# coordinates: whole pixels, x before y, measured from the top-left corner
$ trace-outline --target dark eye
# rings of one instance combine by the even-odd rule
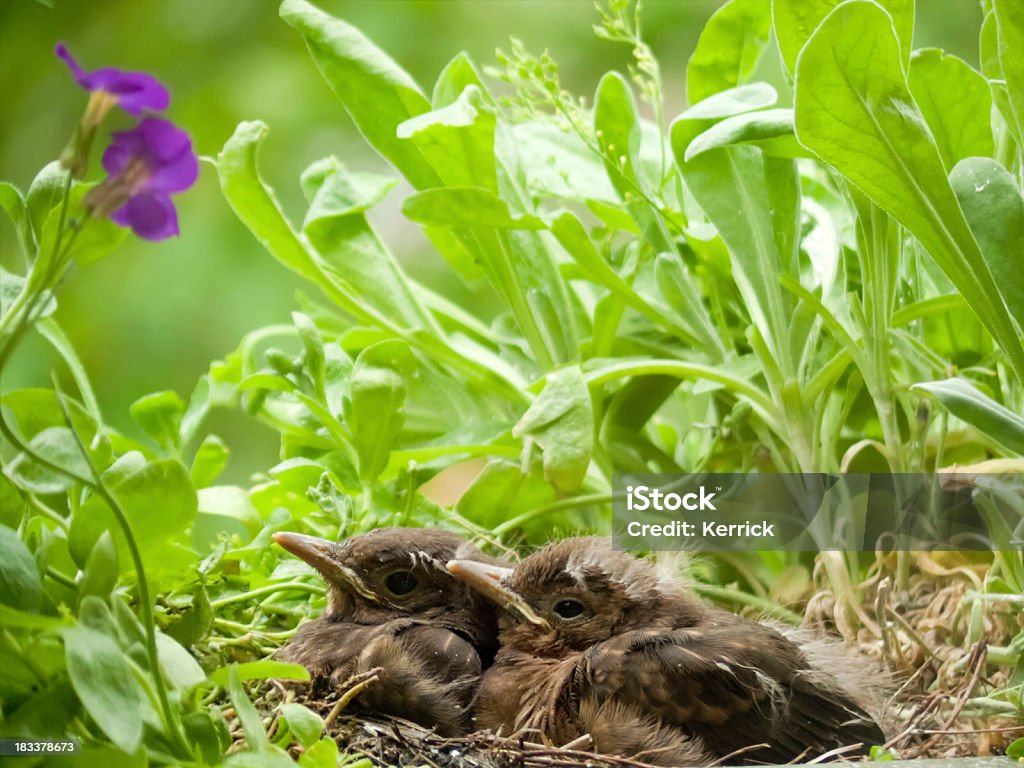
[[[567,619],[575,618],[583,614],[584,610],[584,606],[579,600],[573,599],[562,599],[555,603],[553,609],[556,614],[562,618]]]
[[[403,570],[396,571],[388,575],[385,580],[385,586],[393,595],[400,596],[407,595],[416,588],[418,583],[416,578],[410,571]]]

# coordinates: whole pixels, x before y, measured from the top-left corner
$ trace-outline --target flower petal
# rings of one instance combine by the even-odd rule
[[[55,48],[55,54],[65,62],[70,69],[76,82],[81,83],[87,74],[84,71],[71,54],[63,43],[58,43]]]
[[[179,234],[176,209],[168,196],[157,193],[142,193],[129,199],[125,205],[111,214],[111,219],[121,226],[130,227],[135,234],[144,239],[152,241],[159,241]]]
[[[85,72],[62,43],[55,47],[56,55],[68,65],[77,83],[90,92],[103,91],[116,96],[118,105],[126,111],[135,116],[139,116],[143,110],[161,111],[167,108],[169,101],[169,92],[159,80],[148,73],[135,71],[125,71],[114,68],[104,68],[89,72]]]

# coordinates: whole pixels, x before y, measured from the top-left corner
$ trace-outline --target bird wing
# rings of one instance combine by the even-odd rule
[[[723,755],[758,744],[765,745],[754,752],[744,752],[743,758],[784,762],[860,742],[868,746],[885,739],[875,722],[841,691],[807,666],[798,648],[773,630],[753,623],[733,624],[720,627],[713,625],[707,627],[623,633],[588,650],[577,670],[575,685],[580,692],[591,692],[598,700],[617,699],[701,739],[717,754]]]

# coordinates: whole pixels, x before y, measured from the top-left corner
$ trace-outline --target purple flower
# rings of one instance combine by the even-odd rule
[[[89,192],[85,201],[94,216],[108,216],[120,226],[130,227],[135,234],[147,240],[160,240],[178,234],[177,213],[169,195],[188,189],[198,178],[198,160],[193,150],[188,134],[167,120],[155,117],[147,117],[131,130],[113,133],[113,142],[104,152],[102,163],[109,176],[104,182]]]
[[[155,77],[143,72],[124,71],[114,68],[103,68],[86,73],[72,56],[62,42],[56,46],[55,52],[70,68],[77,83],[92,94],[103,94],[110,98],[100,100],[115,103],[134,116],[140,116],[143,110],[161,111],[167,108],[169,101],[169,92]],[[98,123],[112,104],[107,103],[99,116]]]

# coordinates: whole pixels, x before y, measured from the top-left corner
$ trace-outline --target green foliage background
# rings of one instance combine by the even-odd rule
[[[344,110],[310,62],[302,40],[281,21],[272,0],[56,0],[52,9],[32,0],[0,3],[0,176],[26,189],[43,159],[59,154],[85,101],[52,50],[63,39],[85,67],[114,66],[155,72],[172,89],[171,117],[189,130],[201,155],[215,155],[241,120],[261,119],[273,128],[273,136],[261,162],[287,210],[297,216],[304,206],[296,175],[314,160],[334,153],[355,170],[384,170],[387,166],[365,147]],[[100,404],[112,426],[138,436],[127,406],[145,393],[168,388],[186,396],[209,362],[234,348],[243,334],[260,325],[288,321],[300,281],[266,256],[223,201],[212,166],[203,165],[199,185],[179,200],[182,237],[154,247],[130,237],[112,256],[76,273],[62,292],[58,316],[93,378]],[[597,18],[591,0],[330,0],[319,6],[359,28],[426,88],[456,51],[465,50],[481,65],[493,64],[495,47],[507,48],[510,35],[522,39],[530,50],[549,49],[560,65],[564,86],[573,93],[592,94],[603,72],[626,67],[628,49],[594,38],[590,28]],[[650,0],[645,7],[645,35],[662,64],[670,116],[686,105],[685,66],[705,21],[721,3],[716,0]],[[398,214],[400,199],[394,194],[371,213],[371,220],[413,276],[484,313],[490,303],[468,294],[413,224]],[[981,13],[976,0],[923,0],[918,3],[915,42],[920,47],[939,46],[970,61],[976,60]],[[234,451],[225,478],[239,481],[275,462],[278,435],[234,411],[215,413],[209,429],[223,435]],[[42,340],[29,338],[4,374],[3,389],[48,385],[55,358]],[[9,221],[0,219],[0,263],[9,269],[15,248]]]

